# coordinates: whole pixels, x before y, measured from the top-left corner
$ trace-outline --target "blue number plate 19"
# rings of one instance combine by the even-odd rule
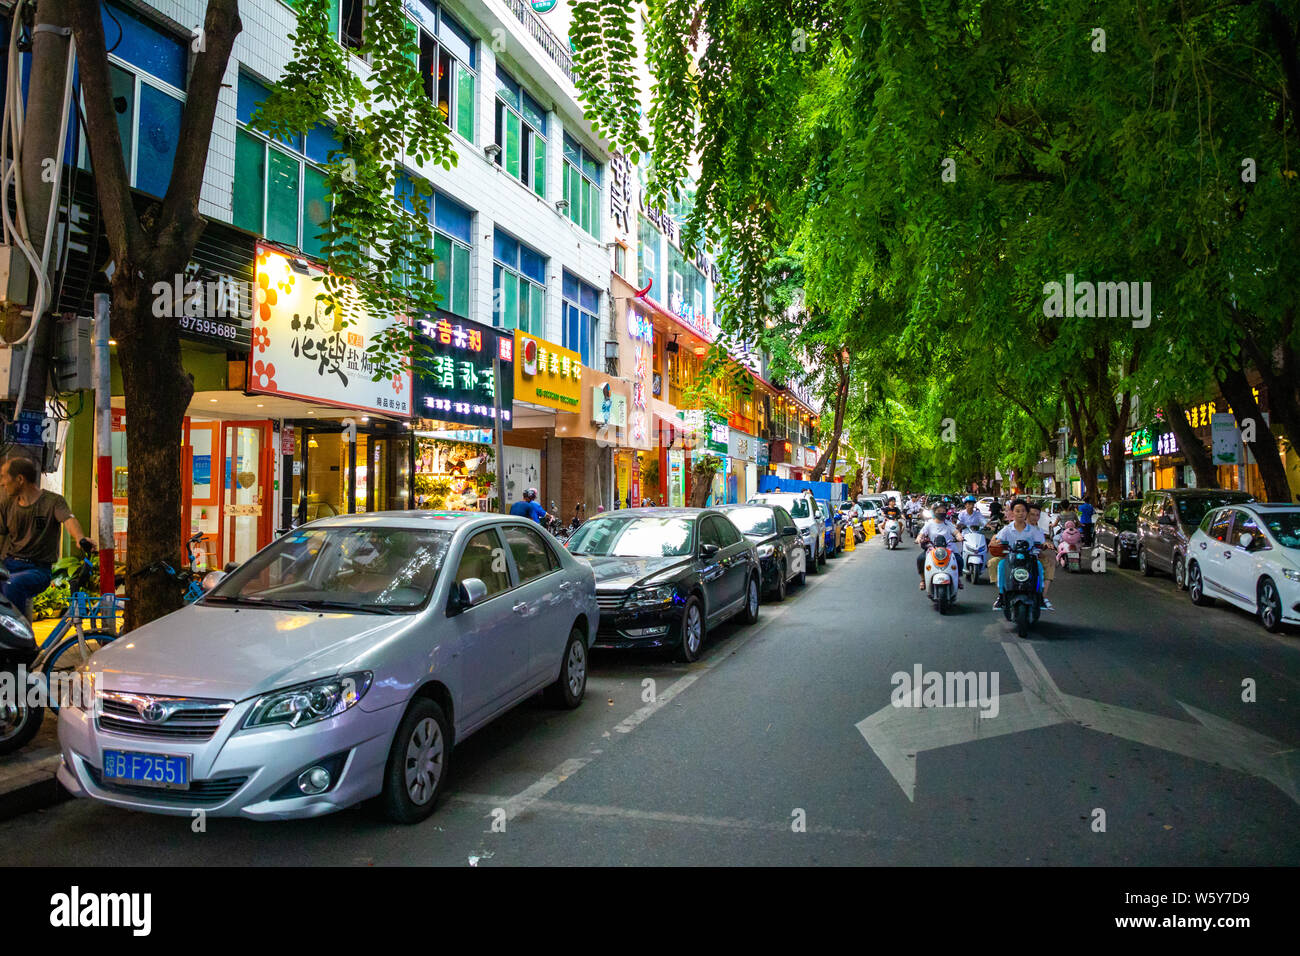
[[[186,756],[144,753],[114,750],[103,750],[103,776],[106,781],[169,789],[190,789],[190,758]]]

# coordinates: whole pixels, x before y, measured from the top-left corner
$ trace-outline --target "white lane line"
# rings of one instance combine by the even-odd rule
[[[542,800],[534,800],[528,807],[534,811],[647,824],[689,825],[706,828],[745,831],[792,832],[790,821],[781,822],[630,809],[621,807]],[[905,842],[908,838],[898,834],[809,824],[806,828],[807,833],[874,841]],[[498,796],[462,793],[447,796],[447,802],[473,806],[500,807],[509,802]]]

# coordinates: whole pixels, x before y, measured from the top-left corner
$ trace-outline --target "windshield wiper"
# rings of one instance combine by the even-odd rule
[[[356,604],[347,602],[320,600],[311,600],[302,602],[302,607],[307,610],[324,610],[346,612],[350,613],[355,612],[371,613],[393,615],[407,613],[398,606],[370,603],[364,603]]]
[[[209,595],[204,598],[205,603],[212,603],[235,604],[243,606],[265,607],[275,609],[301,610],[305,611],[312,609],[302,602],[221,595]]]

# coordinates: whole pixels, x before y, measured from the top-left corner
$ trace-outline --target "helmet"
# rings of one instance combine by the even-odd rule
[[[968,495],[963,499],[965,503],[975,503],[978,501],[974,495]]]
[[[538,490],[535,488],[529,488],[524,493],[524,499],[528,501],[536,500],[538,496]]]

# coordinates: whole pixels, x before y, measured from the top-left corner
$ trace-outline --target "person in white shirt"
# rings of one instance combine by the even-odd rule
[[[973,496],[968,496],[964,501],[964,506],[956,515],[955,524],[960,528],[981,528],[986,522],[984,515],[975,508],[976,500]]]
[[[1034,552],[1040,554],[1047,541],[1045,533],[1039,527],[1028,503],[1022,499],[1014,499],[1009,509],[1013,519],[1012,523],[1004,526],[995,537],[996,541],[1002,544],[1010,552],[1019,541],[1029,541]],[[1001,591],[1002,583],[999,579],[999,570],[1003,557],[997,556],[991,558],[989,564],[990,579],[999,586],[999,595],[992,609],[1001,609],[1003,602]],[[1044,609],[1052,609],[1045,597],[1047,559],[1040,559],[1040,565],[1043,569],[1044,589]]]
[[[924,571],[925,560],[928,550],[927,546],[933,544],[939,536],[943,536],[946,542],[951,548],[957,563],[957,569],[959,589],[963,587],[961,580],[961,553],[952,545],[963,540],[959,528],[947,519],[946,513],[940,508],[936,507],[933,518],[928,521],[917,536],[916,542],[923,547],[917,559],[917,570],[922,579],[919,585],[919,590],[925,590]]]

